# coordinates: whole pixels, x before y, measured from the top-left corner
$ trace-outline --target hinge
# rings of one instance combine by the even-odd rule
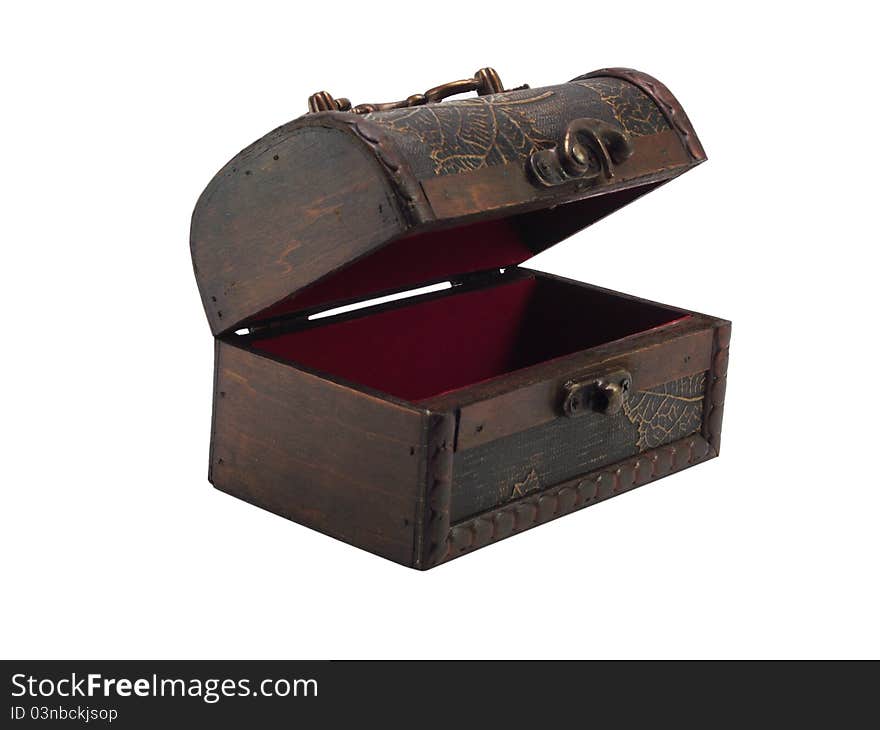
[[[235,330],[234,335],[242,337],[264,337],[291,331],[304,325],[311,321],[368,308],[393,301],[403,303],[408,299],[451,287],[465,286],[469,289],[488,285],[517,270],[517,266],[513,265],[502,269],[492,269],[462,274],[451,277],[446,281],[409,290],[405,290],[369,299],[357,300],[326,309],[310,309],[288,313],[271,320],[260,321]]]
[[[502,269],[494,269],[484,270],[457,275],[451,279],[453,286],[467,285],[468,286],[479,286],[480,284],[487,283],[497,280],[517,268],[513,265]]]
[[[299,323],[307,321],[308,317],[307,314],[296,313],[291,315],[286,315],[277,319],[256,323],[237,330],[233,334],[242,337],[247,337],[256,336],[261,338],[273,334],[281,334],[284,332],[296,327]]]

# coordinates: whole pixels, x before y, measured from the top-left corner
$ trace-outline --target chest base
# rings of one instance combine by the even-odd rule
[[[210,479],[220,489],[300,523],[410,567],[425,569],[718,455],[730,333],[730,322],[519,268],[506,274],[458,283],[448,290],[325,319],[271,322],[244,336],[227,335],[217,340]],[[625,379],[627,388],[609,405],[608,394],[583,390],[581,410],[571,407],[572,386],[618,388]]]

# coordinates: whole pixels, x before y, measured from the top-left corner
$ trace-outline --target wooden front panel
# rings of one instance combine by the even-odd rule
[[[565,381],[624,367],[633,377],[635,391],[646,390],[707,370],[710,364],[713,334],[711,326],[701,318],[693,317],[647,336],[639,336],[640,344],[633,344],[629,350],[617,343],[567,357],[538,368],[530,380],[519,387],[461,406],[456,444],[457,451],[468,450],[526,430],[554,422],[560,417],[561,392]],[[430,407],[445,405],[441,398],[429,403]]]
[[[657,448],[699,434],[705,420],[705,399],[709,389],[707,372],[711,370],[717,321],[693,312],[675,323],[532,368],[508,380],[505,389],[482,391],[479,398],[462,402],[458,412],[450,511],[453,524]],[[591,412],[568,418],[562,408],[566,382],[586,380],[621,369],[632,376],[632,389],[620,412],[612,415]]]
[[[559,204],[600,192],[606,194],[631,188],[635,181],[644,186],[668,180],[689,169],[693,164],[674,131],[668,130],[653,136],[633,139],[633,154],[627,161],[615,168],[614,182],[604,185],[597,191],[590,188],[572,189],[565,194],[554,188],[540,189],[530,180],[526,167],[520,162],[465,171],[455,175],[439,176],[423,181],[422,186],[437,218],[456,218],[470,215],[483,214],[523,205],[545,209],[550,203]],[[585,220],[578,228],[586,226],[593,221]]]
[[[223,342],[218,342],[215,404],[210,477],[216,488],[324,533],[406,565],[413,565],[420,547],[425,478],[428,460],[426,439],[427,419],[423,411],[371,396]]]
[[[451,519],[453,523],[635,455],[698,433],[703,419],[703,405],[706,386],[706,372],[701,372],[633,393],[620,412],[612,416],[593,413],[576,418],[558,417],[551,421],[457,453],[454,457],[451,508]]]
[[[506,538],[641,486],[718,455],[726,386],[731,327],[728,321],[700,316],[711,328],[711,350],[708,369],[703,380],[704,395],[700,400],[701,422],[699,431],[647,450],[642,449],[654,440],[665,441],[673,436],[670,424],[683,424],[695,406],[682,405],[676,416],[670,409],[661,428],[639,428],[647,440],[637,444],[640,453],[547,487],[525,492],[524,496],[513,495],[495,506],[469,518],[453,520],[445,544],[437,549],[435,563],[453,559]],[[649,404],[658,402],[648,395],[648,400],[634,399],[629,407],[645,414],[647,422],[655,421],[649,415],[656,410]],[[460,465],[467,458],[463,452],[458,455]],[[503,438],[495,445],[503,446]],[[480,449],[473,449],[474,457]]]

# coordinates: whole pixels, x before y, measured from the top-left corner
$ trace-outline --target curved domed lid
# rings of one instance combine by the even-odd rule
[[[557,86],[518,89],[462,99],[421,103],[432,92],[381,109],[368,104],[347,112],[348,103],[322,93],[313,98],[313,107],[337,109],[311,113],[272,132],[239,154],[214,177],[195,208],[191,233],[194,267],[211,328],[216,335],[271,316],[306,313],[351,300],[519,263],[705,160],[705,153],[681,106],[660,81],[628,69],[604,69]],[[452,83],[450,89],[469,83],[482,90],[476,79]]]

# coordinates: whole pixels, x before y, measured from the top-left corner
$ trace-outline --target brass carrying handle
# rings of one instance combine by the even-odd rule
[[[351,102],[345,98],[334,99],[328,92],[322,91],[311,95],[308,100],[309,113],[325,111],[348,111],[358,114],[365,114],[376,111],[405,108],[439,102],[452,95],[475,91],[481,96],[503,92],[504,88],[499,76],[494,69],[487,67],[477,71],[473,78],[454,81],[437,86],[421,94],[414,94],[401,101],[370,104],[362,104],[352,107]]]

